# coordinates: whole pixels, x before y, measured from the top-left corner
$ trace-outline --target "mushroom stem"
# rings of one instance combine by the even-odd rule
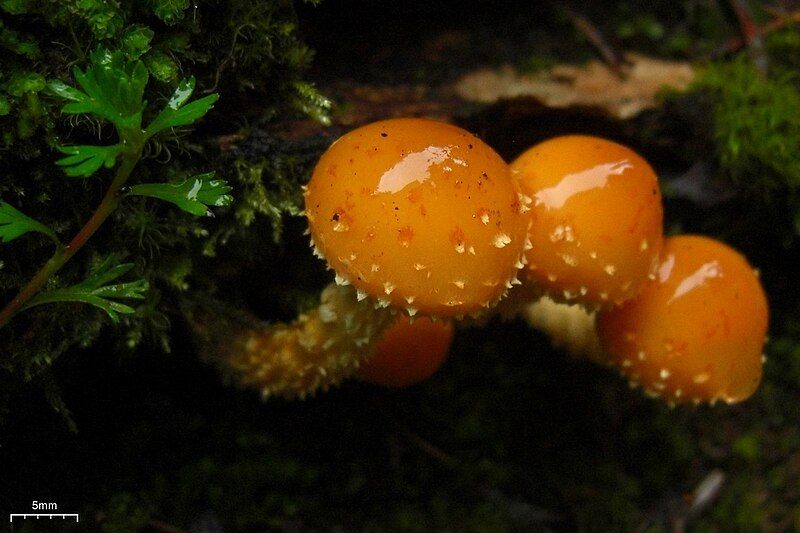
[[[562,349],[572,356],[578,358],[585,358],[600,364],[607,364],[595,330],[596,311],[587,311],[586,307],[578,304],[557,302],[547,295],[535,284],[528,281],[510,291],[508,296],[502,300],[488,312],[476,318],[461,321],[461,325],[468,327],[483,327],[491,320],[498,317],[502,320],[513,320],[519,317],[527,321],[530,326],[548,336],[553,346]]]
[[[361,363],[371,354],[375,341],[386,328],[394,322],[393,309],[377,309],[370,300],[358,301],[353,288],[331,284],[323,290],[320,304],[316,309],[301,315],[292,323],[263,324],[253,320],[233,325],[229,322],[223,327],[201,314],[193,314],[192,322],[204,355],[221,367],[230,379],[242,387],[259,389],[263,397],[278,396],[289,398],[302,398],[328,388],[355,374]]]
[[[526,305],[522,310],[522,314],[531,326],[546,334],[550,339],[553,345],[564,350],[574,357],[585,357],[597,363],[604,364],[603,353],[595,329],[595,319],[596,313],[587,311],[583,306],[556,302],[546,295],[539,299]]]

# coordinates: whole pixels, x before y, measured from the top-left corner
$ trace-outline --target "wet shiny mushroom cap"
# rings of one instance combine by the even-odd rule
[[[526,274],[556,300],[580,302],[592,307],[613,305],[633,297],[656,265],[662,241],[662,222],[663,214],[660,191],[655,173],[645,160],[629,148],[601,138],[575,135],[559,137],[538,144],[523,153],[511,164],[512,175],[520,184],[523,193],[534,200],[531,208],[532,224],[530,232],[533,247],[527,254],[528,263]]]
[[[381,304],[406,308],[410,314],[452,316],[474,313],[495,303],[516,280],[526,242],[528,218],[523,215],[517,188],[504,161],[486,144],[467,131],[448,124],[422,119],[392,119],[365,125],[341,137],[320,158],[304,196],[314,250],[336,271],[338,282],[354,284],[361,297],[372,296]]]
[[[403,388],[424,381],[433,375],[441,366],[447,358],[454,334],[453,322],[443,321],[432,321],[428,316],[413,320],[401,315],[393,325],[388,328],[376,342],[374,353],[360,368],[358,374],[364,381],[391,388]]]
[[[762,354],[768,322],[768,310],[766,298],[756,273],[743,256],[723,243],[701,236],[679,236],[666,239],[656,279],[645,284],[638,296],[617,308],[601,311],[597,319],[597,331],[610,362],[636,385],[640,384],[649,395],[662,397],[671,402],[713,402],[720,400],[731,403],[746,399],[757,389],[762,373]]]

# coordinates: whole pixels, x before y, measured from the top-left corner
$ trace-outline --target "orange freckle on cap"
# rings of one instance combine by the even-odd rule
[[[331,225],[333,232],[344,232],[349,231],[353,222],[352,218],[344,208],[338,207],[334,211],[330,218]]]
[[[407,198],[411,203],[415,203],[419,202],[422,198],[422,188],[417,187],[408,192]]]
[[[538,267],[526,269],[526,275],[556,298],[561,295],[585,292],[575,300],[591,306],[606,306],[624,301],[636,295],[657,260],[661,245],[663,212],[656,174],[647,162],[631,149],[611,141],[589,136],[574,135],[554,138],[537,145],[522,154],[511,164],[512,175],[519,183],[523,193],[533,199],[530,209],[532,249],[525,254],[529,263]],[[575,259],[565,264],[563,257]],[[566,227],[573,238],[567,238]]]
[[[675,402],[697,401],[734,403],[746,399],[756,391],[762,375],[762,355],[768,323],[768,308],[765,294],[758,279],[744,257],[723,243],[701,236],[679,236],[665,239],[662,252],[659,279],[646,282],[637,296],[616,308],[601,310],[597,319],[597,332],[610,363],[621,367],[624,360],[634,360],[630,371],[641,375],[640,381],[646,388],[667,373],[666,392],[675,396]],[[626,341],[626,333],[634,333],[634,342]],[[646,359],[634,358],[637,352],[648,354]]]
[[[465,235],[463,231],[460,227],[456,227],[451,231],[449,235],[449,239],[450,243],[457,247],[463,247],[465,243]]]
[[[398,232],[398,240],[402,246],[407,247],[410,245],[414,237],[414,232],[412,228],[408,226],[401,228]]]

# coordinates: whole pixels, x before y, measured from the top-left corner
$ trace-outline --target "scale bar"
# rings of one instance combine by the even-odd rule
[[[69,517],[75,517],[76,523],[79,522],[79,514],[49,513],[32,513],[30,514],[10,514],[10,522],[14,523],[13,522],[14,517],[20,517],[24,519],[28,517],[36,517],[37,519],[41,517],[49,517],[51,520],[53,517],[65,519]]]

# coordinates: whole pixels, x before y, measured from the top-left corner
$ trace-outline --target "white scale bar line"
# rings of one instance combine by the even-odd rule
[[[51,519],[54,517],[65,519],[69,517],[75,517],[77,524],[79,521],[79,514],[50,513],[31,513],[29,514],[10,514],[10,522],[14,523],[13,522],[13,517],[21,517],[24,519],[28,517],[36,517],[37,519],[40,517],[48,517]]]

